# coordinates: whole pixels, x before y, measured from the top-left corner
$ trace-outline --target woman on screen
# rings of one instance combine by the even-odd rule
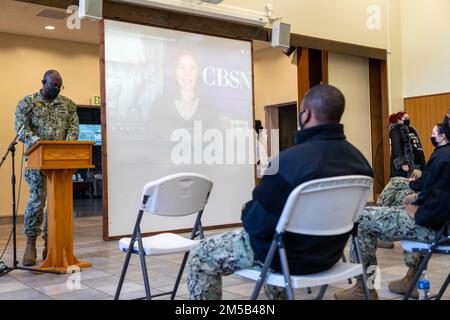
[[[198,138],[200,133],[202,137],[204,132],[209,129],[214,129],[221,130],[220,125],[220,115],[214,103],[204,95],[199,94],[199,75],[201,71],[198,65],[197,59],[191,53],[183,52],[177,57],[172,74],[167,76],[168,80],[164,82],[163,92],[162,96],[156,99],[150,108],[147,124],[147,131],[150,139],[160,146],[157,160],[165,163],[172,162],[171,156],[173,147],[183,138],[191,141],[191,155],[193,155],[194,149],[194,145],[199,143]]]

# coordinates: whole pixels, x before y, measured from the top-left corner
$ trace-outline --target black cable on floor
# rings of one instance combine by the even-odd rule
[[[20,201],[21,189],[23,173],[24,155],[24,144],[22,144],[22,154],[21,161],[20,178],[19,182],[18,195],[16,205],[16,214],[18,213]],[[8,247],[13,233],[13,229],[12,228],[9,237],[5,246],[0,256],[0,261],[1,261],[7,248]]]

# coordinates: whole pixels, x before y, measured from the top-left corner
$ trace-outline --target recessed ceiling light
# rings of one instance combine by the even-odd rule
[[[46,26],[45,29],[49,30],[53,30],[56,28],[54,26],[48,25],[50,26]]]

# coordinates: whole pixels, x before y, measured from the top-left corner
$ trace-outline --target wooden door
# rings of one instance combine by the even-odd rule
[[[405,110],[410,116],[412,126],[417,129],[418,132],[423,145],[426,158],[428,160],[434,149],[430,141],[431,132],[435,124],[442,122],[447,111],[450,107],[450,93],[440,94],[427,96],[407,98],[405,100]]]

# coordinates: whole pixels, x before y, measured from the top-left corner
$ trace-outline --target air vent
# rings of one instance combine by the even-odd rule
[[[43,9],[43,10],[39,12],[36,16],[48,18],[52,19],[63,20],[65,19],[67,15],[66,12],[64,12],[48,9]]]

